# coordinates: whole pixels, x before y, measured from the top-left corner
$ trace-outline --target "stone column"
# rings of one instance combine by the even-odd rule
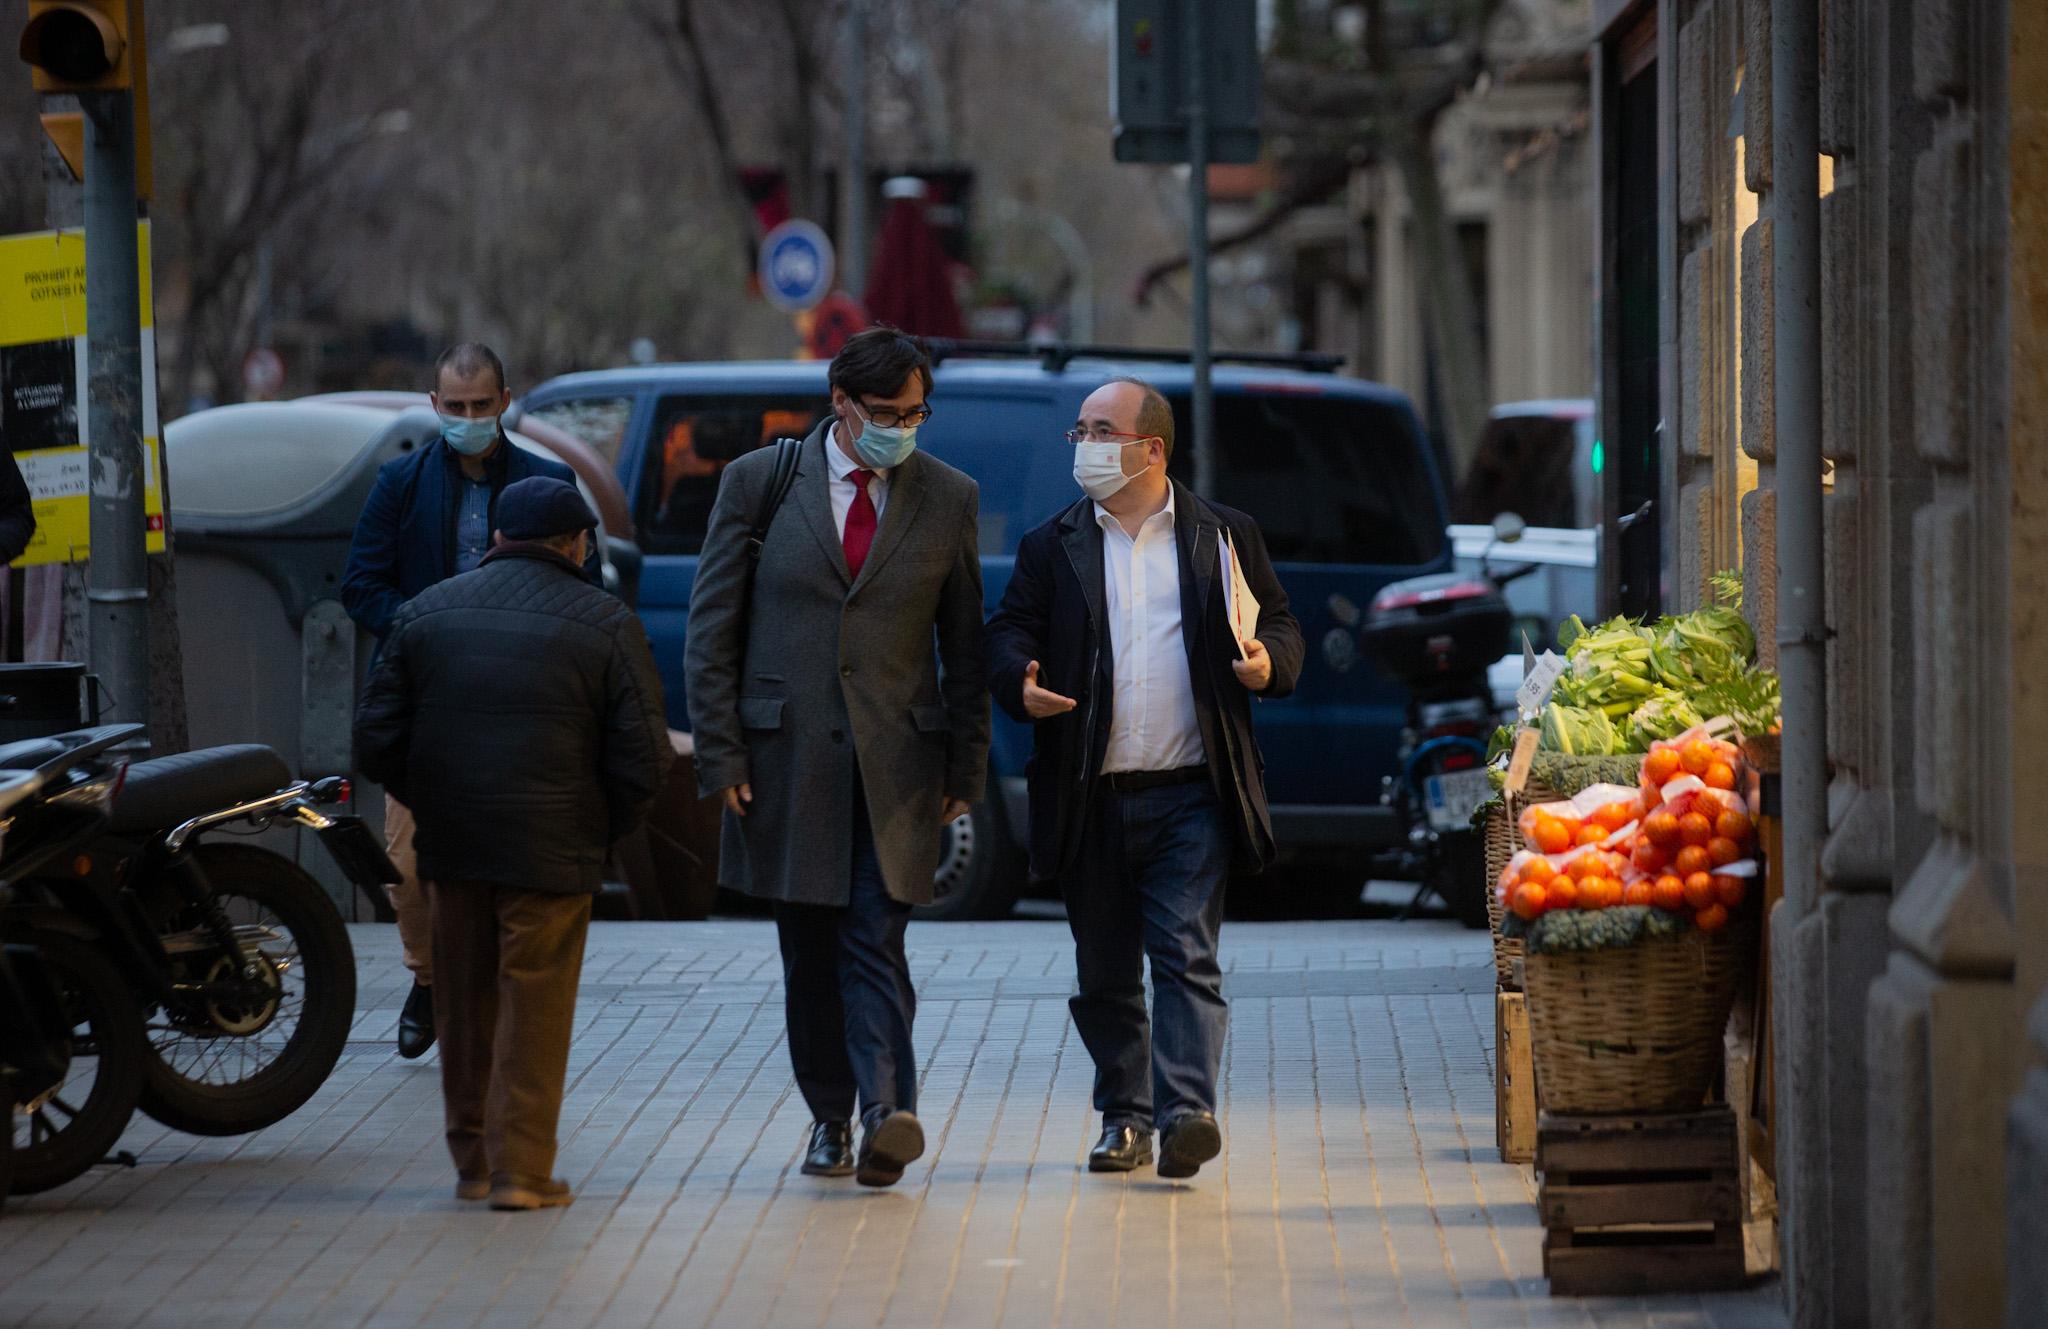
[[[1410,242],[1407,198],[1397,169],[1389,165],[1379,167],[1376,191],[1377,253],[1374,268],[1379,328],[1380,382],[1410,395],[1420,410],[1425,410],[1422,326],[1414,279],[1413,247]]]
[[[2010,558],[2007,563],[2012,631],[2012,768],[2023,771],[2048,740],[2048,587],[2039,572],[2048,562],[2048,9],[2038,4],[2011,5],[2009,101],[2010,199],[2009,335],[2010,339]],[[2048,1304],[2048,1105],[2048,818],[2037,815],[2014,818],[2012,880],[2017,941],[2017,999],[2032,1002],[2025,1083],[2009,1111],[2006,1176],[2009,1329],[2040,1321]]]
[[[1887,917],[1893,948],[1868,1004],[1870,1305],[1874,1325],[1998,1325],[2007,1311],[2008,1124],[2024,1061],[2014,963],[2028,948],[2013,922],[2041,832],[2038,797],[2015,785],[2016,755],[2039,749],[2021,680],[2047,663],[2029,639],[2027,600],[2040,576],[2023,543],[2025,510],[2041,511],[2048,489],[2027,490],[2021,473],[2038,446],[2018,433],[2021,373],[2006,319],[2014,310],[2010,198],[2018,197],[2008,155],[2021,140],[2007,107],[2007,57],[2019,47],[2006,0],[1941,0],[1886,11],[1886,61],[1870,63],[1889,91],[1885,175],[1903,281],[1895,282],[1895,338],[1905,349],[1891,364],[1907,393],[1882,433],[1892,471],[1892,545],[1908,550],[1893,666],[1908,675],[1907,708],[1890,732],[1896,874],[1905,881]],[[1934,830],[1932,845],[1908,848],[1902,831],[1915,823]]]

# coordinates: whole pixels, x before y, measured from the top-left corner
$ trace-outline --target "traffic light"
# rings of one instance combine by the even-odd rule
[[[153,180],[145,33],[144,0],[29,0],[29,17],[20,37],[19,54],[31,66],[34,89],[43,94],[133,93],[133,116],[138,197],[146,199],[151,196]],[[82,114],[74,110],[55,110],[41,116],[43,127],[76,179],[81,177],[85,134]]]
[[[29,18],[20,38],[20,57],[32,67],[35,90],[46,93],[68,93],[133,89],[135,81],[132,44],[129,39],[129,0],[29,0]]]

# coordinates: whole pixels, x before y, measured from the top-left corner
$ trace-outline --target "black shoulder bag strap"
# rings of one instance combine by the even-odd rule
[[[782,437],[774,443],[777,453],[768,485],[761,495],[747,540],[747,562],[741,607],[742,643],[745,639],[744,627],[750,608],[755,572],[762,554],[769,529],[795,480],[801,449],[801,441]]]
[[[766,536],[774,518],[792,486],[796,475],[801,446],[799,439],[783,438],[776,441],[777,454],[769,483],[761,496],[747,542],[750,577],[753,566],[758,564],[764,547]]]

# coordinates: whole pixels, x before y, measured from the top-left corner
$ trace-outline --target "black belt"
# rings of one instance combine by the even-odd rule
[[[1115,772],[1106,774],[1104,778],[1111,790],[1127,793],[1204,782],[1209,779],[1209,769],[1206,764],[1197,764],[1168,770]]]

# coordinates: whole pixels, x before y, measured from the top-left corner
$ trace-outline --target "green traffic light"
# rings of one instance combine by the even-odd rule
[[[1604,445],[1601,440],[1595,439],[1592,445],[1590,461],[1591,461],[1591,472],[1596,475],[1601,474],[1604,468]]]

